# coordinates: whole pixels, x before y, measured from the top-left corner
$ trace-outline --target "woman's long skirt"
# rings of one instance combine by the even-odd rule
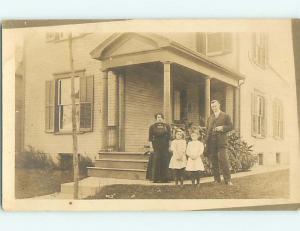
[[[169,141],[167,140],[159,139],[161,140],[156,140],[152,143],[153,145],[154,152],[150,155],[148,164],[147,173],[147,179],[149,179],[155,182],[165,182],[169,180],[170,179],[169,168],[170,157],[169,148]]]

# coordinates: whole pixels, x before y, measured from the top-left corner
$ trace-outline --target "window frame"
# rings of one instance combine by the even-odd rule
[[[71,77],[63,77],[65,78],[60,78],[56,80],[57,86],[57,102],[56,102],[58,118],[57,121],[57,131],[61,133],[71,133],[72,131],[72,127],[69,129],[65,128],[61,128],[62,115],[61,111],[64,106],[66,106],[66,104],[61,104],[61,85],[58,83],[61,83],[62,80],[70,80],[71,82]],[[78,109],[79,116],[80,114],[80,76],[76,75],[74,80],[77,78],[79,82],[78,85],[79,98],[77,102],[75,100],[75,106],[77,111]],[[80,116],[78,118],[77,130],[78,132],[80,129]],[[69,103],[68,106],[71,106],[71,119],[72,117],[72,101],[70,105]]]
[[[256,138],[260,138],[262,139],[267,137],[267,117],[266,113],[267,111],[267,107],[266,98],[264,93],[258,90],[254,90],[252,94],[251,101],[252,106],[251,117],[251,124],[252,136]],[[262,109],[258,104],[258,102],[262,102],[263,106]],[[262,113],[259,112],[262,111]],[[260,101],[258,100],[261,99]]]
[[[79,100],[77,104],[78,106],[79,119],[78,120],[79,123],[77,127],[77,133],[93,132],[91,131],[93,131],[94,103],[94,76],[92,75],[87,76],[85,72],[85,68],[80,70],[76,70],[75,73],[75,77],[79,77]],[[64,79],[70,79],[71,77],[71,72],[62,72],[58,73],[54,73],[53,75],[53,79],[55,90],[55,101],[54,110],[54,126],[53,130],[45,132],[50,132],[56,134],[56,135],[67,134],[71,134],[73,130],[68,130],[60,129],[59,112],[59,97],[58,81]],[[90,98],[91,102],[89,102],[91,105],[90,112],[91,110],[90,127],[87,128],[83,127],[81,129],[81,104],[85,104],[88,102],[82,101],[81,98],[81,82],[84,78],[86,82],[88,78],[92,78],[91,81],[91,87],[92,87],[90,95],[91,99]]]
[[[46,43],[56,43],[69,40],[68,39],[68,33],[62,32],[47,32],[45,38]],[[83,37],[89,33],[72,33],[72,39],[75,39]]]
[[[277,98],[273,100],[273,138],[277,140],[283,140],[284,138],[284,110],[282,102],[278,99]],[[275,130],[275,126],[277,126],[276,129],[278,130]]]
[[[224,55],[231,53],[232,53],[233,49],[233,38],[232,33],[228,32],[207,32],[205,33],[197,33],[197,51],[207,56],[211,57],[215,56]],[[220,45],[222,46],[221,50],[217,51],[209,52],[208,50],[208,46],[209,40],[208,36],[213,34],[218,34],[221,36],[220,40],[222,44]],[[230,44],[227,48],[225,45],[226,37],[225,38],[226,33],[229,37],[229,40]],[[204,36],[204,39],[200,39],[200,36]],[[203,44],[198,44],[202,42]],[[204,50],[203,48],[204,45]]]
[[[266,69],[268,65],[269,61],[269,55],[268,57],[269,48],[268,50],[269,43],[269,39],[267,33],[262,33],[264,32],[255,33],[255,31],[252,35],[252,59],[254,63],[255,64],[262,69]],[[262,59],[263,61],[263,62],[261,61]]]

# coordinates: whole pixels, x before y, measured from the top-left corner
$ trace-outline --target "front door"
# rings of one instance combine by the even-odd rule
[[[175,124],[182,124],[187,118],[188,109],[187,98],[187,94],[185,89],[174,89],[173,100],[173,119]]]

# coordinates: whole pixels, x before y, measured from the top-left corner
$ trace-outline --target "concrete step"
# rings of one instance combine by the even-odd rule
[[[98,159],[95,161],[95,165],[96,167],[105,168],[109,168],[126,169],[137,169],[146,170],[148,161],[146,160],[142,160],[124,159]]]
[[[112,178],[123,179],[127,179],[144,180],[146,177],[146,170],[138,169],[133,169],[115,168],[111,168],[93,167],[88,167],[88,176],[93,177],[103,177]]]
[[[147,160],[149,159],[149,155],[144,155],[144,153],[140,152],[99,152],[99,159],[118,159],[116,160],[124,159],[141,160]]]

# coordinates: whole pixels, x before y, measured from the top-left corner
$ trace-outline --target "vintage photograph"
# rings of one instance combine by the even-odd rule
[[[8,209],[30,209],[24,205],[33,205],[32,209],[72,210],[72,203],[81,202],[75,210],[84,210],[85,202],[95,210],[107,210],[112,202],[111,210],[185,210],[201,204],[205,207],[249,206],[258,204],[289,203],[299,200],[299,147],[295,69],[294,57],[300,53],[294,49],[295,34],[300,32],[300,26],[296,27],[290,19],[279,20],[131,20],[53,25],[3,29],[3,61],[4,117],[12,126],[4,141],[3,164],[4,203]],[[10,92],[10,98],[4,92]],[[103,206],[97,207],[98,201]]]

